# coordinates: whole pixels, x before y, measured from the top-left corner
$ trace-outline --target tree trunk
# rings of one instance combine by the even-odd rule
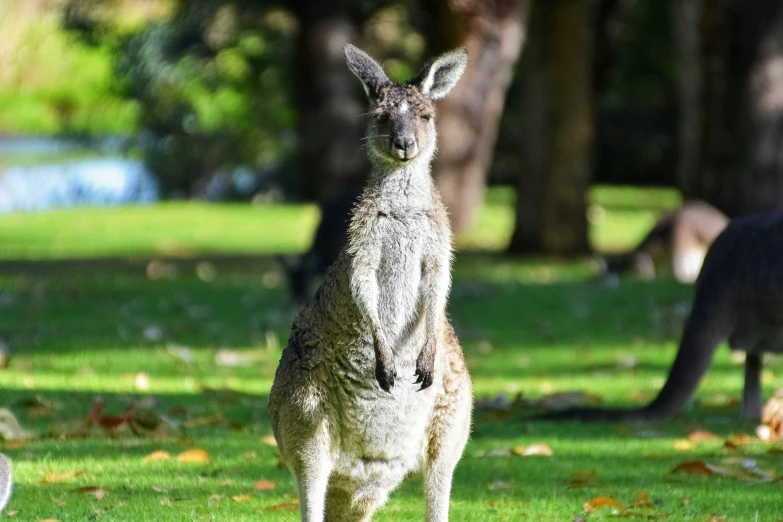
[[[591,64],[590,12],[588,2],[583,0],[546,0],[533,4],[530,21],[530,32],[522,62],[521,72],[524,76],[525,118],[523,133],[523,166],[518,179],[516,227],[508,250],[514,253],[538,253],[567,256],[589,253],[588,229],[586,215],[586,195],[590,180],[593,119]]]
[[[457,231],[467,228],[471,223],[484,195],[487,171],[491,162],[506,95],[525,36],[525,22],[528,0],[439,0],[434,41],[439,45],[432,52],[440,52],[461,45],[468,49],[469,61],[465,74],[449,96],[439,105],[439,151],[433,166],[434,175],[444,201],[449,209],[453,228]]]
[[[296,43],[295,73],[296,99],[298,114],[298,153],[302,179],[301,196],[308,200],[319,200],[347,185],[360,182],[366,177],[368,166],[365,154],[359,147],[364,130],[361,120],[364,104],[359,82],[348,72],[343,52],[343,44],[358,41],[358,29],[349,14],[350,0],[297,0],[292,7],[299,21],[299,32]]]
[[[700,0],[689,0],[701,8],[700,26],[699,89],[686,89],[684,83],[696,74],[689,69],[682,71],[680,145],[696,148],[680,151],[680,187],[685,197],[704,199],[732,216],[783,208],[783,156],[780,145],[783,141],[783,9],[779,0]],[[680,47],[687,36],[679,35]],[[698,109],[685,109],[685,104],[691,104]],[[686,61],[688,68],[694,64]]]

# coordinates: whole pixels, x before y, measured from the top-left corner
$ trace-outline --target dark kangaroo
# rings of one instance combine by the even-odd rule
[[[301,305],[311,294],[310,290],[312,282],[315,277],[324,275],[328,267],[336,261],[340,252],[347,242],[348,229],[352,211],[358,201],[362,191],[361,187],[357,185],[351,185],[324,199],[319,203],[320,219],[310,249],[297,260],[282,255],[278,259],[286,274],[292,300],[297,304]]]
[[[659,420],[673,417],[693,394],[710,365],[718,344],[727,339],[731,349],[746,352],[744,389],[742,399],[742,418],[759,419],[762,410],[761,377],[763,353],[783,353],[783,212],[760,214],[733,220],[714,242],[708,252],[695,286],[695,297],[691,313],[687,321],[677,354],[666,381],[658,396],[648,405],[635,409],[609,409],[591,408],[573,409],[537,416],[543,420],[579,419],[588,421]]]
[[[687,201],[680,207],[662,215],[654,226],[637,247],[627,253],[607,257],[604,263],[602,276],[607,277],[634,270],[638,276],[644,279],[653,279],[662,266],[670,264],[675,278],[681,283],[691,283],[696,280],[708,248],[729,222],[729,218],[720,211],[703,201]]]

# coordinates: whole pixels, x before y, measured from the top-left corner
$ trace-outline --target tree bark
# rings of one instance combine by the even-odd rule
[[[779,0],[688,0],[700,9],[698,38],[699,52],[698,63],[694,65],[694,50],[684,50],[683,40],[694,39],[682,34],[678,34],[681,64],[681,104],[679,184],[685,198],[705,199],[731,216],[783,208],[783,155],[780,148],[783,136],[783,9]],[[697,77],[696,88],[684,86],[692,77]],[[677,29],[692,30],[692,24]]]
[[[358,29],[349,12],[351,0],[296,0],[292,6],[299,23],[299,32],[296,43],[295,72],[296,98],[298,113],[298,153],[302,179],[301,194],[305,200],[320,200],[347,185],[361,182],[367,176],[368,166],[366,156],[359,146],[364,130],[361,120],[364,105],[359,82],[348,72],[343,52],[343,44],[358,41]]]
[[[434,164],[433,173],[443,199],[450,211],[452,226],[457,231],[467,228],[472,222],[476,211],[483,199],[487,172],[491,162],[506,95],[525,36],[525,21],[529,0],[439,0],[437,7],[434,52],[441,52],[460,45],[468,48],[469,58],[468,67],[463,77],[448,97],[439,104],[439,151]]]
[[[521,72],[524,76],[525,118],[523,133],[523,166],[518,177],[516,226],[509,248],[511,253],[539,253],[563,256],[581,255],[590,251],[586,213],[586,195],[591,175],[591,150],[593,126],[591,35],[589,30],[590,12],[588,2],[583,0],[547,0],[534,3],[530,18],[530,33],[522,60]]]

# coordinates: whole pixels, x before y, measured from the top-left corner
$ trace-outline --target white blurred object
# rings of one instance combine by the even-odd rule
[[[0,175],[0,213],[8,213],[18,211],[33,211],[76,206],[106,206],[136,203],[149,203],[159,200],[159,192],[155,180],[141,162],[120,158],[106,158],[70,162],[63,164],[55,164],[28,166],[12,166]]]

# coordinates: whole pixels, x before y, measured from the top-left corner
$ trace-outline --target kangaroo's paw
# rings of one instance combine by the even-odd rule
[[[381,388],[386,392],[391,393],[391,389],[394,385],[396,378],[396,368],[393,361],[384,362],[383,360],[378,359],[376,362],[376,371],[375,369],[376,378]]]
[[[434,380],[435,349],[427,345],[418,356],[416,367],[416,371],[415,375],[417,378],[414,384],[421,384],[419,391],[421,391],[431,386]]]

